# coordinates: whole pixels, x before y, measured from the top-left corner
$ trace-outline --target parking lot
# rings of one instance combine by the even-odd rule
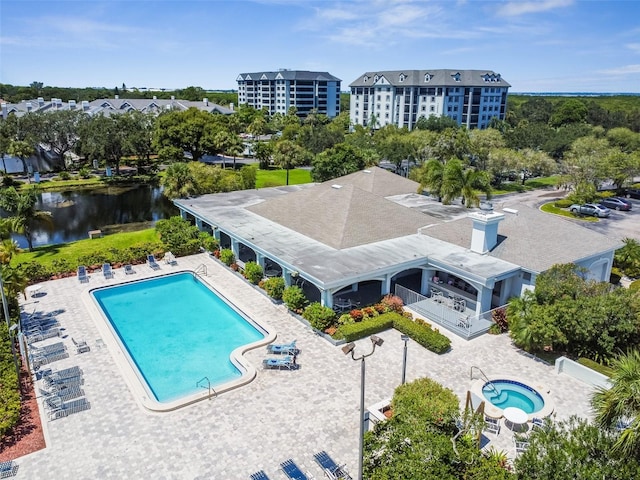
[[[613,238],[621,240],[625,238],[634,238],[640,241],[640,200],[633,199],[629,199],[633,205],[632,210],[628,211],[623,211],[611,210],[610,218],[603,218],[596,222],[579,222],[586,227]]]

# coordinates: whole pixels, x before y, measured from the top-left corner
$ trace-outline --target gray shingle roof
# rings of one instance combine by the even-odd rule
[[[259,204],[248,207],[248,210],[283,226],[336,249],[343,249],[418,233],[418,229],[430,223],[431,219],[419,212],[404,207],[384,198],[384,196],[415,191],[417,183],[376,167],[368,172],[357,172],[334,181],[326,182],[310,189],[303,190],[284,196],[269,199]]]
[[[269,71],[246,73],[241,73],[237,79],[252,80],[254,81],[259,80],[264,76],[269,80],[276,80],[276,78],[279,74],[284,80],[297,80],[320,81],[340,81],[342,80],[326,72],[307,71],[299,70],[282,70],[278,71]]]
[[[498,225],[498,245],[487,254],[493,257],[519,265],[528,270],[541,273],[556,264],[571,263],[598,253],[620,247],[620,242],[561,217],[545,213],[537,209],[513,201],[504,203],[501,207],[517,210],[517,214],[505,213],[505,219]],[[432,237],[466,248],[471,246],[472,221],[469,217],[450,222],[434,225],[422,232]]]
[[[366,72],[351,83],[349,87],[373,86],[375,77],[384,77],[391,85],[401,87],[420,86],[424,87],[435,86],[472,86],[489,87],[493,86],[504,87],[512,86],[504,80],[499,74],[490,70],[465,70],[443,69],[433,69],[431,70],[408,70],[378,71]],[[429,74],[429,81],[426,81],[425,76]],[[401,76],[404,76],[404,81],[401,81]],[[459,77],[459,81],[455,80]]]

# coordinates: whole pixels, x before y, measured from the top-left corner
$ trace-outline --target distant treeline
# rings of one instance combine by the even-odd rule
[[[18,103],[24,100],[31,100],[41,97],[47,100],[58,98],[65,102],[70,100],[81,101],[92,101],[97,99],[112,98],[118,94],[120,98],[135,99],[152,99],[154,96],[159,99],[171,99],[172,96],[178,99],[194,101],[199,101],[206,97],[211,102],[224,106],[228,106],[232,103],[237,106],[237,91],[208,91],[198,87],[188,87],[184,89],[159,91],[140,90],[127,88],[125,84],[119,87],[109,88],[70,88],[43,86],[41,82],[34,82],[29,86],[16,86],[8,84],[0,84],[0,98],[4,101],[10,103]]]

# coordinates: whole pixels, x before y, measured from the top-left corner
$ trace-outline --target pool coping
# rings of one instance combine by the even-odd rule
[[[506,375],[489,377],[490,382],[503,380],[520,383],[536,391],[542,398],[544,402],[544,406],[538,411],[527,415],[529,422],[536,418],[545,418],[551,415],[555,408],[555,403],[549,395],[549,389],[538,382],[529,382],[525,380]],[[494,418],[503,418],[503,409],[495,406],[483,395],[483,388],[488,380],[482,378],[475,381],[470,388],[471,393],[483,400],[485,405],[484,412],[487,416]]]
[[[214,398],[218,395],[240,387],[253,381],[257,375],[257,370],[254,365],[244,358],[244,353],[268,344],[274,341],[276,337],[274,330],[268,325],[253,318],[247,314],[211,284],[206,277],[196,274],[194,270],[188,269],[180,269],[166,273],[123,281],[84,290],[81,295],[84,303],[105,344],[137,402],[145,411],[157,413],[170,412],[206,399]],[[97,290],[150,280],[187,273],[195,276],[209,289],[246,320],[265,334],[263,339],[237,347],[230,353],[230,360],[242,373],[240,377],[218,386],[214,389],[208,389],[167,402],[160,402],[154,396],[132,358],[109,320],[98,305],[92,293]]]

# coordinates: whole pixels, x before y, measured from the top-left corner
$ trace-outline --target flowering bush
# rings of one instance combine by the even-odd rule
[[[359,322],[363,320],[364,316],[362,310],[358,309],[354,309],[349,312],[349,314],[353,319],[355,322]]]
[[[384,297],[381,301],[382,304],[387,307],[388,311],[393,311],[398,313],[402,313],[403,309],[403,302],[401,298],[395,295],[389,294]]]

